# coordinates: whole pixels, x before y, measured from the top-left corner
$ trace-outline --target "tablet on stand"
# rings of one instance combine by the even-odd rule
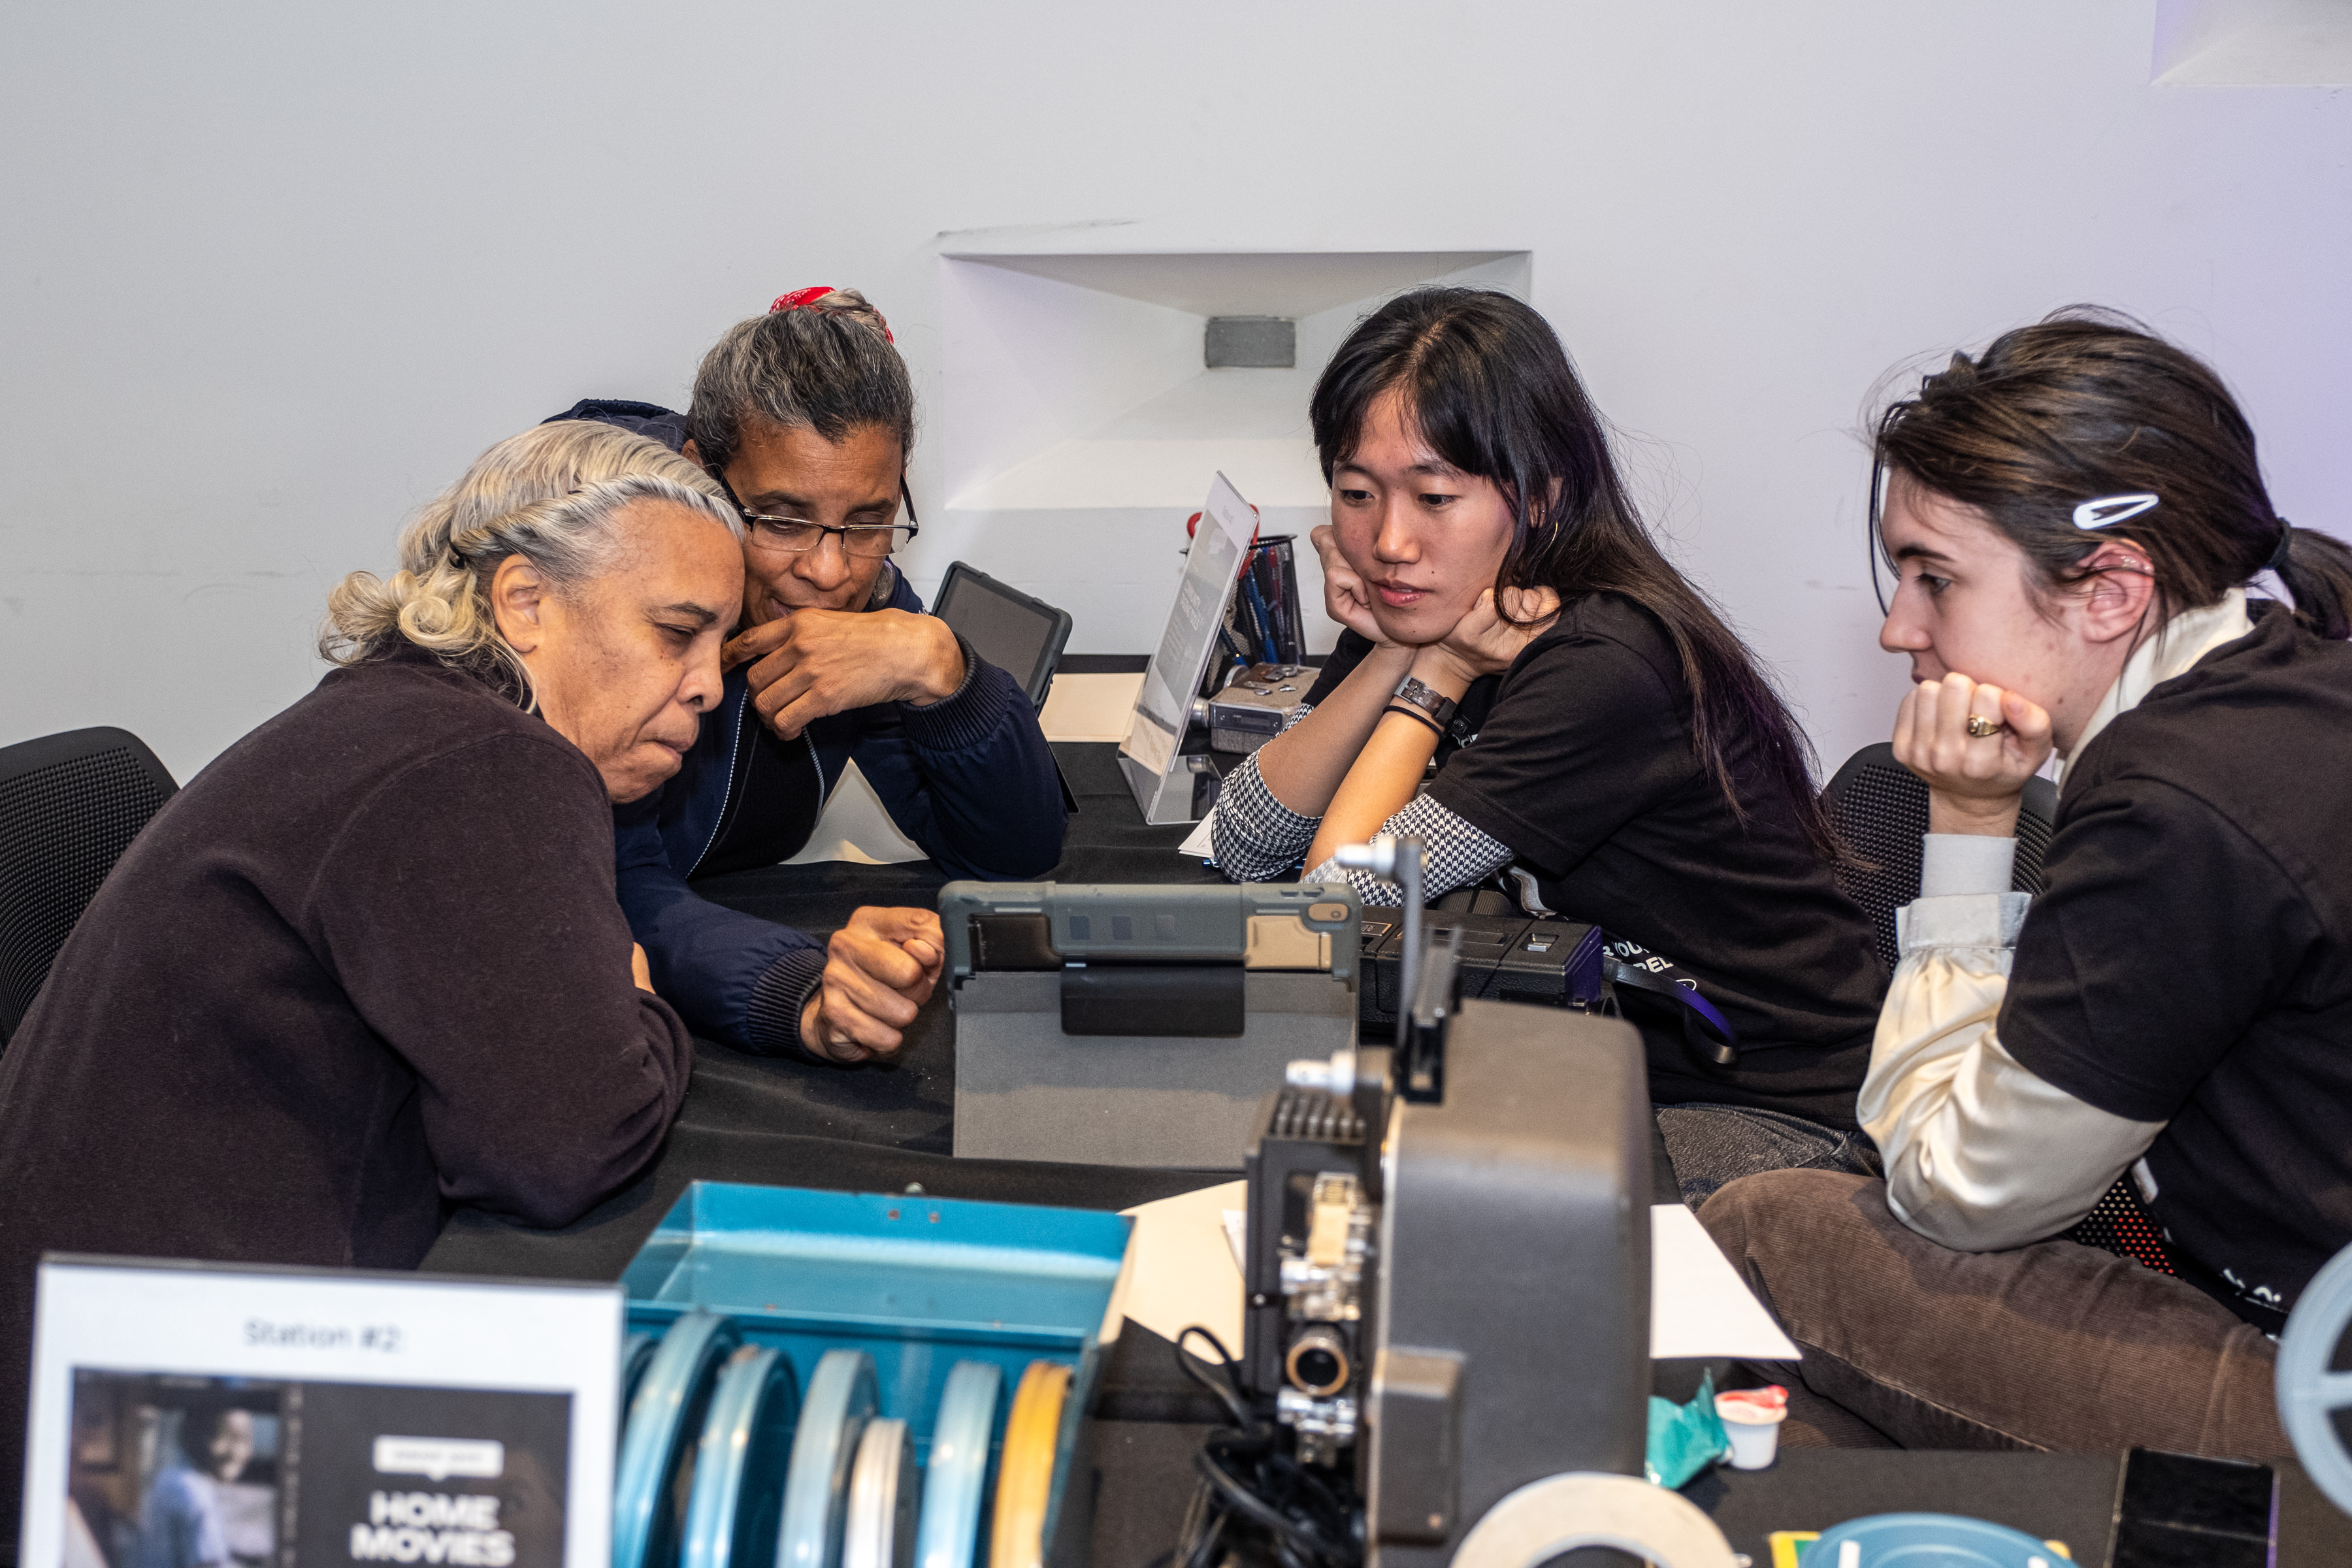
[[[1214,780],[1214,768],[1205,752],[1187,753],[1182,747],[1194,700],[1213,656],[1227,602],[1256,532],[1256,514],[1221,472],[1213,482],[1163,634],[1147,671],[1127,736],[1120,745],[1120,765],[1147,823],[1157,826],[1194,822],[1203,815],[1202,776]]]

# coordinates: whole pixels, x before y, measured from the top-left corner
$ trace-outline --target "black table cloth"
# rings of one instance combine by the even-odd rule
[[[918,1016],[898,1060],[888,1067],[840,1068],[751,1055],[703,1040],[680,1119],[653,1168],[576,1224],[559,1231],[527,1230],[471,1211],[455,1215],[423,1267],[431,1271],[532,1278],[615,1279],[662,1215],[694,1179],[891,1193],[917,1184],[929,1195],[1116,1209],[1194,1189],[1231,1173],[952,1159],[953,1027],[944,986]],[[2069,1542],[2079,1563],[2102,1563],[2121,1456],[1786,1450],[1773,1469],[1748,1474],[1718,1468],[1685,1489],[1762,1568],[1769,1531],[1821,1528],[1865,1513],[1906,1510],[1969,1513]],[[1109,1355],[1101,1380],[1087,1474],[1073,1479],[1097,1568],[1145,1568],[1171,1546],[1192,1487],[1192,1461],[1214,1410],[1176,1371],[1169,1342],[1130,1322]],[[1108,745],[1061,744],[1055,748],[1079,807],[1055,880],[1102,882],[1213,880],[1216,874],[1174,852],[1190,829],[1143,825]],[[931,906],[946,877],[929,861],[881,868],[841,863],[773,868],[703,880],[697,889],[728,906],[814,931],[832,931],[863,904]],[[2283,1466],[2281,1563],[2352,1563],[2352,1526],[2291,1466]],[[1661,1149],[1653,1145],[1660,1196],[1675,1191]]]

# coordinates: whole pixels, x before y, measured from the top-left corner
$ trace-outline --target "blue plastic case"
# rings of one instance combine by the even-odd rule
[[[1074,1380],[1058,1438],[1050,1541],[1084,1411],[1089,1403],[1101,1352],[1121,1323],[1133,1226],[1127,1217],[1104,1212],[970,1201],[697,1182],[672,1208],[623,1275],[629,1331],[662,1335],[679,1316],[698,1310],[727,1315],[746,1343],[774,1348],[791,1362],[797,1387],[811,1388],[820,1360],[832,1350],[862,1351],[873,1360],[879,1415],[908,1421],[925,1464],[950,1373],[960,1362],[983,1362],[1002,1369],[1002,1386],[1013,1387],[1031,1361],[1045,1359],[1073,1367]],[[1009,1402],[997,1401],[990,1445],[1000,1449]]]

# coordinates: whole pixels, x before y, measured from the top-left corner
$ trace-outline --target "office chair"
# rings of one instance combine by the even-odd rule
[[[139,739],[124,730],[101,727],[62,732],[0,749],[0,1049],[4,1047],[32,1004],[71,929],[126,847],[177,788],[168,771]]]
[[[1925,784],[1895,760],[1891,742],[1882,742],[1858,750],[1838,771],[1822,791],[1823,805],[1841,837],[1862,863],[1839,868],[1840,886],[1861,905],[1872,919],[1877,951],[1891,974],[1897,962],[1895,911],[1919,896],[1923,837],[1928,824],[1928,793]],[[2158,1230],[2143,1207],[2127,1173],[2066,1235],[2067,1238],[2131,1258],[2160,1272],[2176,1273]],[[2025,787],[2019,819],[2012,889],[2039,895],[2045,889],[2042,863],[2050,843],[2057,805],[2057,788],[2047,779],[2034,778]]]

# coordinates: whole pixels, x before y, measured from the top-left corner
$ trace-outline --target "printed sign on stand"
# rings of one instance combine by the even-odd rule
[[[617,1286],[475,1280],[410,1274],[155,1262],[51,1256],[39,1268],[21,1551],[22,1568],[311,1568],[371,1563],[447,1565],[451,1568],[609,1568],[623,1298]]]
[[[1227,603],[1256,531],[1256,514],[1221,472],[1214,477],[1161,639],[1150,665],[1120,755],[1121,767],[1148,824],[1193,822],[1193,760],[1181,753],[1181,742],[1190,721],[1192,702],[1212,658]]]

